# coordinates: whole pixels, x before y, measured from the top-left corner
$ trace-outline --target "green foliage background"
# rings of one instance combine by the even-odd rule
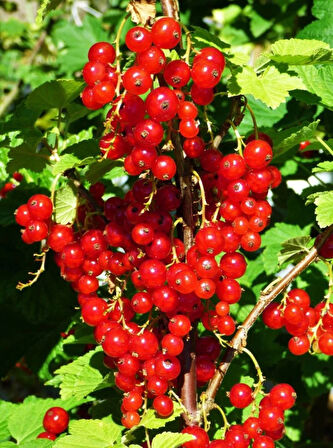
[[[13,216],[15,209],[36,191],[49,193],[54,177],[70,168],[77,168],[83,182],[88,186],[102,178],[107,188],[105,197],[124,193],[127,184],[121,184],[122,168],[113,162],[96,163],[94,156],[98,154],[97,140],[103,130],[104,111],[89,112],[80,103],[79,94],[83,86],[80,73],[90,46],[97,41],[114,39],[116,29],[124,15],[127,1],[90,1],[88,12],[78,7],[78,3],[44,0],[41,6],[29,1],[0,1],[0,87],[2,94],[0,102],[0,187],[11,180],[14,171],[20,171],[25,177],[19,186],[0,201],[0,373],[2,377],[0,413],[0,447],[49,447],[51,442],[34,440],[41,428],[43,414],[57,396],[57,386],[65,407],[74,411],[69,435],[55,444],[57,448],[75,446],[105,448],[112,438],[119,448],[142,440],[141,426],[132,439],[120,441],[118,402],[121,394],[105,386],[112,384],[112,376],[103,367],[100,349],[85,354],[86,344],[93,342],[91,330],[80,323],[74,293],[60,276],[52,258],[48,256],[46,270],[37,284],[20,292],[15,289],[17,283],[27,278],[34,265],[33,255],[37,248],[24,245]],[[332,174],[315,186],[309,181],[312,171],[332,173],[332,157],[315,137],[323,137],[332,149],[333,127],[332,117],[333,101],[333,0],[266,0],[214,1],[185,0],[181,2],[181,19],[193,32],[194,41],[199,48],[210,43],[224,50],[228,61],[224,88],[232,94],[245,93],[255,113],[260,129],[272,136],[275,153],[274,162],[282,171],[284,182],[274,193],[273,200],[275,205],[271,224],[263,237],[263,249],[251,259],[248,270],[242,281],[245,292],[241,302],[232,306],[232,313],[240,323],[256,301],[261,289],[275,278],[277,273],[295,259],[289,246],[282,244],[288,239],[314,235],[333,222]],[[248,345],[257,357],[269,383],[290,382],[298,393],[297,405],[287,416],[287,437],[276,445],[280,448],[303,447],[331,447],[333,440],[333,417],[327,407],[328,394],[333,382],[333,360],[324,355],[295,357],[287,351],[288,335],[282,331],[272,332],[259,321],[249,335]],[[234,362],[218,396],[219,404],[226,407],[231,422],[246,418],[246,412],[229,409],[225,393],[239,379],[252,385],[255,372],[250,363],[242,357]],[[314,305],[323,299],[327,289],[324,263],[318,262],[310,267],[294,284],[307,290]],[[62,175],[59,180],[60,192],[57,197],[57,217],[64,222],[72,219],[77,197]],[[222,97],[210,107],[214,129],[223,122],[229,111],[228,99]],[[146,425],[156,431],[167,424],[167,429],[177,431],[177,424],[148,415]],[[311,158],[300,157],[298,143],[309,139],[314,152]],[[247,114],[239,129],[242,136],[252,132],[252,119]],[[55,141],[59,142],[60,162],[53,162],[48,149]],[[234,136],[230,133],[222,144],[222,152],[234,150]],[[289,181],[302,180],[306,186],[300,194],[291,189]],[[221,419],[213,413],[212,435],[220,433]],[[78,421],[89,405],[92,418],[88,426]],[[59,335],[74,325],[76,334],[64,339]],[[85,431],[95,438],[87,445],[80,435]],[[295,242],[297,253],[309,239]],[[165,446],[156,438],[154,448]],[[278,258],[278,253],[285,247],[284,258]],[[181,441],[170,442],[170,448],[178,446]],[[19,360],[25,370],[14,367]]]

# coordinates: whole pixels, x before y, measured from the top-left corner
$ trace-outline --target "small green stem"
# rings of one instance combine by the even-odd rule
[[[322,137],[316,136],[317,141],[321,143],[324,148],[333,156],[333,152],[332,148],[321,138]]]
[[[250,113],[253,122],[255,138],[257,141],[258,137],[258,129],[256,120],[255,115],[253,111],[253,110],[248,103],[247,101],[246,103],[246,107]]]

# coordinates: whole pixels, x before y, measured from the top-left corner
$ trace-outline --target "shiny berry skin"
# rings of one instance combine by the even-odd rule
[[[252,394],[252,390],[247,384],[241,383],[239,383],[234,385],[231,389],[229,393],[229,398],[231,403],[234,407],[242,409],[248,406],[253,400]]]
[[[215,365],[215,364],[210,357],[203,355],[198,355],[196,361],[196,372],[197,382],[202,384],[208,382],[214,375],[216,370]]]
[[[145,120],[141,121],[135,126],[134,131],[134,137],[138,144],[155,146],[162,142],[164,130],[161,124],[155,121],[150,119]]]
[[[218,282],[217,283],[216,293],[219,299],[219,300],[227,302],[229,304],[237,303],[240,299],[241,298],[242,290],[238,282],[232,278],[228,278]]]
[[[209,447],[210,448],[233,448],[233,445],[226,441],[221,439],[217,439],[215,440],[210,442]]]
[[[283,410],[276,406],[271,406],[260,409],[259,416],[260,427],[265,431],[275,431],[280,429],[283,425],[284,421],[284,417]]]
[[[138,53],[148,50],[151,46],[152,42],[152,37],[150,31],[145,28],[137,26],[130,29],[127,33],[125,37],[125,43],[128,48],[133,52]]]
[[[220,263],[220,267],[223,275],[227,277],[235,279],[241,277],[245,274],[247,264],[243,255],[239,253],[235,252],[235,253],[226,254],[221,258]]]
[[[28,239],[32,242],[37,242],[42,240],[46,238],[48,234],[48,228],[47,224],[43,221],[37,220],[31,220],[25,230],[25,232],[27,235]]]
[[[110,102],[111,102],[114,97],[115,93],[115,86],[113,82],[111,81],[104,81],[97,83],[93,88],[94,99],[100,104],[104,105]]]
[[[56,252],[61,252],[64,248],[64,247],[70,243],[74,240],[74,233],[71,227],[59,224],[55,224],[51,227],[47,241],[49,247]]]
[[[249,194],[250,190],[250,188],[247,182],[243,179],[235,179],[237,180],[233,180],[229,183],[227,188],[228,196],[231,201],[240,202],[244,200]]]
[[[175,176],[177,169],[177,167],[175,162],[170,156],[164,155],[162,155],[157,157],[152,167],[152,172],[154,176],[155,177],[160,180],[166,181],[171,179]]]
[[[187,316],[183,315],[176,315],[171,318],[168,325],[168,328],[171,333],[176,336],[183,337],[188,334],[191,328],[191,322],[190,320]]]
[[[327,355],[332,356],[333,354],[333,332],[325,332],[319,337],[318,344],[319,348],[321,351],[323,353]]]
[[[224,239],[219,230],[215,227],[206,227],[199,230],[195,238],[195,243],[199,250],[202,255],[218,255],[222,251],[224,243]]]
[[[277,406],[283,410],[290,409],[295,404],[296,398],[296,393],[293,387],[286,383],[282,383],[273,387],[270,392],[269,395],[271,401],[274,406]]]
[[[142,396],[137,392],[135,391],[131,391],[127,393],[126,393],[123,399],[122,405],[126,411],[136,411],[142,406],[143,400]]]
[[[302,289],[295,288],[295,289],[290,290],[287,297],[287,303],[292,303],[297,305],[304,311],[306,311],[310,306],[311,300],[309,295]]]
[[[245,161],[250,168],[257,169],[261,169],[266,167],[270,162],[272,160],[273,154],[271,146],[264,140],[252,140],[245,146],[244,151],[244,157]]]
[[[106,65],[100,62],[96,61],[97,62],[90,62],[86,63],[83,69],[83,77],[85,81],[89,86],[93,86],[96,82],[103,80],[106,75]]]
[[[181,372],[181,368],[180,361],[175,357],[167,355],[161,355],[156,359],[155,366],[156,375],[169,381],[177,378]]]
[[[134,311],[139,314],[143,314],[149,312],[152,308],[153,305],[151,297],[147,292],[137,292],[133,297],[131,301],[131,304]]]
[[[97,299],[92,299],[86,302],[82,308],[81,313],[82,313],[82,317],[84,321],[87,325],[94,326],[98,325],[101,321],[105,319],[105,314],[107,310],[108,306],[104,300],[100,298],[95,298]],[[83,293],[85,292],[79,291]]]
[[[241,238],[241,246],[245,251],[252,252],[256,251],[260,248],[261,244],[261,237],[259,233],[251,231],[247,231]]]
[[[310,350],[310,343],[309,339],[306,335],[303,335],[299,336],[295,336],[289,340],[288,345],[289,352],[296,356],[300,356],[305,354],[306,353]]]
[[[200,163],[203,169],[208,172],[213,173],[217,172],[221,161],[222,157],[220,152],[214,149],[206,149],[200,158]]]
[[[270,173],[272,178],[271,187],[272,189],[276,188],[281,184],[282,180],[282,175],[280,171],[277,167],[273,166],[268,166],[268,169]]]
[[[190,93],[191,93],[192,100],[197,104],[202,106],[210,104],[214,99],[214,92],[213,88],[202,88],[197,85],[197,84],[193,83]]]
[[[21,204],[23,205],[19,206],[15,212],[15,222],[21,226],[27,226],[32,219],[32,218],[30,214],[29,209],[27,204]]]
[[[119,323],[111,320],[105,319],[105,315],[103,320],[97,324],[97,325],[94,329],[94,337],[97,343],[102,343],[107,332],[114,328],[119,328],[121,327]],[[78,300],[82,308],[84,304],[82,301],[82,294],[80,294],[80,300],[78,297]],[[97,296],[95,297],[91,297],[91,299],[85,299],[88,300],[92,300],[93,298],[97,298]],[[135,371],[134,374],[136,373]]]
[[[179,43],[181,36],[181,29],[180,25],[177,21],[172,18],[163,17],[157,20],[154,24],[151,31],[153,42],[156,46],[165,49],[170,49],[175,47]]]
[[[102,345],[104,351],[108,356],[115,357],[119,357],[124,355],[128,351],[130,338],[127,332],[121,328],[113,328],[105,334],[104,342],[103,340]]]
[[[232,180],[237,179],[241,177],[245,174],[246,170],[246,165],[243,157],[238,154],[228,154],[222,158],[220,163],[219,174],[228,180]]]
[[[49,432],[44,432],[40,433],[37,437],[39,439],[43,439],[56,440],[56,435]]]
[[[184,119],[180,121],[179,126],[179,131],[182,136],[186,138],[192,138],[196,137],[199,132],[199,122],[193,119]]]
[[[133,427],[138,425],[140,422],[140,415],[135,411],[129,411],[122,415],[121,422],[123,426],[129,429]]]
[[[123,84],[125,89],[132,94],[141,95],[147,92],[152,86],[152,82],[151,75],[142,67],[137,66],[133,66],[126,70],[123,76]]]
[[[158,395],[153,401],[153,407],[158,414],[159,415],[163,417],[167,417],[172,414],[173,410],[173,402],[170,397],[162,395]]]
[[[284,311],[284,318],[286,322],[292,325],[297,325],[301,323],[304,318],[304,314],[300,307],[296,305],[292,304],[288,304],[290,305],[287,305]]]
[[[191,72],[191,76],[195,84],[201,88],[211,88],[215,87],[218,83],[221,77],[222,71],[220,66],[216,63],[212,61],[208,61],[203,59],[201,59],[194,64]]]
[[[226,200],[222,202],[219,212],[222,218],[223,218],[227,221],[233,221],[238,217],[241,215],[241,211],[239,205],[227,199]]]
[[[224,56],[219,50],[214,47],[203,47],[196,55],[193,61],[193,65],[201,60],[203,60],[210,61],[215,63],[221,67],[221,70],[223,70],[225,66],[225,60]]]
[[[179,302],[178,295],[174,289],[167,286],[163,286],[153,290],[152,297],[154,305],[158,307],[161,311],[167,313],[174,312],[177,308]]]
[[[168,257],[171,252],[171,239],[163,232],[155,231],[153,240],[150,245],[146,246],[146,253],[149,258],[157,259],[162,260]]]
[[[252,447],[255,448],[275,448],[275,444],[273,439],[271,437],[264,435],[260,435],[254,439]]]
[[[189,434],[194,435],[195,439],[185,443],[182,446],[185,448],[208,448],[209,444],[209,439],[208,435],[205,430],[197,426],[190,426],[192,427],[187,427],[182,430],[181,433],[184,434]]]
[[[152,146],[143,146],[145,147],[138,146],[134,146],[134,147],[130,155],[132,159],[134,165],[143,171],[144,170],[151,169],[157,157],[157,153],[156,149]]]
[[[178,100],[175,93],[170,89],[166,87],[158,87],[150,92],[145,101],[147,112],[151,118],[157,121],[168,121],[175,117],[177,112],[178,106]]]
[[[117,359],[116,364],[117,367],[120,373],[131,376],[133,376],[137,373],[140,368],[140,361],[129,353],[125,353],[125,354]]]
[[[263,321],[269,328],[274,329],[279,329],[283,327],[284,325],[283,315],[280,308],[280,304],[278,303],[270,303],[266,308],[263,313],[262,317]]]
[[[107,247],[106,241],[101,230],[97,230],[92,229],[85,232],[81,238],[80,243],[82,249],[86,257],[90,259],[96,259]]]
[[[249,445],[249,441],[247,437],[247,435],[244,431],[243,427],[240,425],[232,425],[227,432],[225,438],[225,440],[229,443],[234,447],[241,448],[247,448]]]
[[[74,268],[78,267],[83,263],[84,259],[84,254],[79,244],[75,242],[70,242],[72,243],[67,244],[60,253],[60,257],[65,266],[69,267],[70,268]]]
[[[79,279],[78,281],[77,288],[80,293],[86,294],[90,294],[98,290],[99,284],[98,280],[94,276],[88,275],[82,275]]]
[[[140,52],[137,56],[138,65],[144,67],[147,72],[151,74],[155,74],[160,73],[164,66],[166,62],[166,58],[162,50],[156,46],[152,46],[144,52]]]
[[[232,225],[233,228],[235,233],[239,235],[244,235],[248,230],[249,226],[249,222],[247,218],[243,216],[238,216],[233,220]]]
[[[53,205],[51,199],[46,196],[41,194],[37,194],[30,197],[27,203],[27,205],[31,218],[37,220],[47,220],[51,217],[53,209]]]
[[[167,379],[158,377],[159,376],[153,375],[148,379],[147,386],[147,391],[154,395],[162,395],[166,393],[168,389],[168,383]]]
[[[43,426],[46,431],[53,434],[59,434],[63,432],[67,429],[69,421],[69,416],[66,410],[60,407],[51,407],[45,414],[43,421]]]
[[[259,423],[259,419],[256,417],[248,417],[243,424],[243,428],[245,432],[249,437],[249,438],[253,439],[262,434],[262,430],[260,427]]]
[[[209,255],[205,255],[201,257],[200,257],[198,261],[195,263],[195,269],[198,275],[203,278],[213,278],[217,275],[218,271],[218,265],[214,257]]]
[[[186,85],[190,79],[191,75],[190,66],[189,68],[188,64],[181,60],[175,60],[170,62],[165,66],[163,75],[166,82],[173,87],[180,88]]]
[[[227,316],[222,316],[218,318],[217,324],[218,330],[220,334],[228,336],[232,335],[235,332],[236,328],[235,322],[233,318],[229,315],[225,315]]]
[[[96,110],[102,107],[102,104],[97,102],[95,98],[94,91],[94,86],[87,86],[87,88],[86,86],[82,92],[81,97],[81,98],[83,105],[89,109],[94,110]]]
[[[145,104],[143,100],[137,95],[127,93],[124,97],[121,104],[119,112],[119,116],[122,122],[127,125],[131,125],[131,126],[136,124],[144,119],[145,111]]]
[[[98,62],[105,63],[103,64],[113,63],[115,59],[116,53],[115,55],[115,50],[112,45],[106,42],[99,42],[91,46],[88,53],[88,57],[89,61]]]
[[[161,261],[157,260],[150,259],[145,261],[140,265],[139,270],[143,283],[145,284],[147,288],[155,288],[159,287],[163,285],[166,279],[166,269],[165,265]]]
[[[261,193],[266,194],[270,186],[272,181],[272,177],[268,169],[263,169],[259,170],[250,170],[245,177],[248,185],[252,192],[253,193]]]
[[[146,360],[154,356],[158,350],[158,341],[156,335],[146,329],[143,333],[133,336],[130,342],[130,351],[136,355],[140,360]]]
[[[171,356],[176,356],[180,355],[183,350],[184,346],[184,343],[181,337],[173,335],[174,334],[166,334],[163,338],[161,342],[161,347],[162,345],[163,352]]]
[[[132,230],[131,235],[134,242],[139,245],[147,245],[151,243],[154,237],[154,230],[153,228],[150,224],[142,222],[144,223],[137,223]]]
[[[198,110],[197,108],[192,102],[188,101],[184,101],[179,105],[178,110],[178,115],[180,119],[194,119],[196,118],[198,114]]]

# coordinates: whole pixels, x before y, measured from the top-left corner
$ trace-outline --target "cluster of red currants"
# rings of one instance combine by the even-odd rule
[[[289,341],[288,346],[291,353],[298,356],[306,353],[311,349],[317,353],[322,353],[333,356],[333,305],[327,301],[322,301],[313,308],[310,305],[310,296],[302,289],[292,289],[281,303],[271,303],[265,310],[263,314],[263,321],[269,328],[276,329],[285,328],[292,337]]]
[[[50,220],[53,210],[53,205],[51,200],[47,196],[40,194],[36,194],[29,198],[28,202],[19,206],[15,213],[15,218],[17,223],[25,229],[22,232],[22,239],[26,244],[30,244],[44,240],[48,236],[49,230]]]
[[[52,407],[46,411],[45,415],[43,419],[43,426],[46,431],[41,433],[36,437],[43,439],[55,440],[59,434],[63,432],[67,429],[69,421],[69,416],[66,410],[60,407]]]
[[[182,432],[188,434],[192,434],[195,438],[194,440],[183,444],[184,448],[248,448],[252,440],[252,448],[275,448],[275,440],[280,440],[284,434],[284,411],[288,410],[294,405],[296,398],[296,394],[292,386],[286,383],[275,385],[267,395],[260,401],[258,417],[251,416],[241,425],[233,425],[229,427],[225,435],[224,439],[220,439],[209,442],[208,434],[202,428],[195,426],[185,428]],[[253,403],[254,397],[252,389],[247,385],[243,383],[238,383],[233,386],[228,394],[231,403],[234,407],[242,409]]]

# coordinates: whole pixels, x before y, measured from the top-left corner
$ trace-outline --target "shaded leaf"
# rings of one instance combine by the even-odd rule
[[[163,427],[169,422],[173,421],[183,413],[183,409],[182,408],[178,403],[174,402],[174,411],[170,416],[165,418],[159,417],[153,409],[148,409],[147,411],[141,420],[138,426],[142,426],[147,428],[148,429],[158,429]]]
[[[286,262],[292,263],[296,263],[302,259],[305,254],[309,252],[310,242],[312,242],[312,238],[309,236],[300,236],[302,237],[292,238],[282,243],[282,248],[278,256],[278,260],[280,265]]]
[[[278,63],[285,63],[291,65],[303,65],[325,63],[333,62],[333,51],[328,44],[319,40],[299,39],[283,39],[274,43],[271,47],[268,57]]]
[[[70,182],[65,186],[56,191],[54,212],[55,214],[55,221],[60,224],[71,224],[74,222],[76,215],[76,210],[78,201],[77,194],[76,190]]]

